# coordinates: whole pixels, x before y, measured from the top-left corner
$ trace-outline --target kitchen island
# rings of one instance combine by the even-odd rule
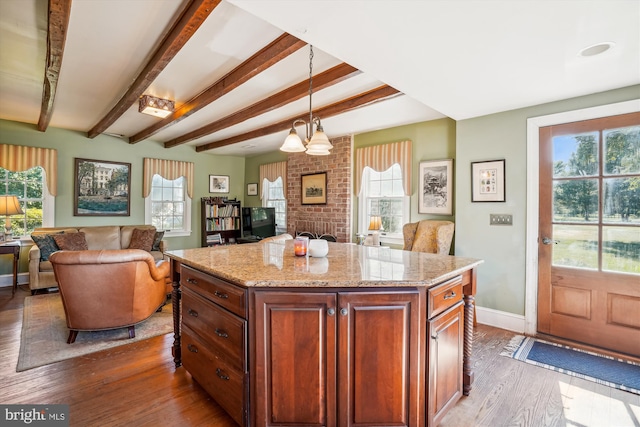
[[[293,240],[276,243],[262,243],[169,251],[174,284],[173,299],[175,336],[173,354],[176,367],[183,365],[197,382],[242,426],[303,425],[308,426],[377,425],[435,426],[462,395],[469,393],[473,379],[470,361],[472,345],[474,298],[476,286],[476,269],[481,260],[330,242],[326,258],[294,257]]]

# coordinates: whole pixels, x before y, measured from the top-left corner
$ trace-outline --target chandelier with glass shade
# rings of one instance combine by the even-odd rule
[[[288,152],[305,152],[310,155],[329,155],[333,146],[324,132],[319,117],[313,115],[312,108],[313,78],[313,48],[310,44],[309,67],[309,120],[308,124],[304,119],[295,119],[289,134],[280,148],[281,151]],[[299,124],[304,124],[305,128],[305,136],[306,148],[294,127]],[[312,131],[315,123],[315,132]]]

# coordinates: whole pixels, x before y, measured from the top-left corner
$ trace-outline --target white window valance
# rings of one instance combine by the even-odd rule
[[[355,186],[354,190],[356,195],[360,194],[362,182],[362,175],[365,167],[369,167],[377,172],[382,172],[390,168],[393,164],[398,163],[402,169],[403,181],[403,188],[406,196],[410,196],[412,187],[411,183],[412,169],[411,171],[412,159],[412,142],[409,140],[404,141],[367,147],[356,149],[356,156]]]
[[[259,192],[261,200],[264,196],[264,187],[263,183],[264,179],[266,179],[271,182],[276,181],[280,176],[283,182],[283,191],[286,198],[287,184],[287,164],[286,160],[281,162],[278,162],[260,165],[260,181],[259,183],[260,187]]]
[[[188,162],[148,158],[144,158],[143,169],[143,197],[147,198],[151,191],[151,184],[154,175],[159,175],[165,179],[170,180],[174,180],[180,177],[185,177],[187,182],[187,194],[189,198],[193,198],[193,183],[194,165],[192,162]]]
[[[45,172],[46,182],[48,191],[54,198],[57,194],[57,150],[44,148],[23,146],[4,144],[0,144],[0,167],[13,172],[22,172],[37,166],[42,167]]]

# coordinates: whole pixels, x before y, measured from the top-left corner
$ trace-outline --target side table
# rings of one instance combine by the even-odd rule
[[[21,246],[19,242],[10,242],[0,245],[0,255],[11,254],[13,255],[13,282],[12,295],[14,295],[17,289],[18,264]]]

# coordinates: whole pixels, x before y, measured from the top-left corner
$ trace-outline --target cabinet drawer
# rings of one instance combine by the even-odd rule
[[[457,276],[447,281],[432,288],[428,289],[428,307],[427,318],[431,318],[443,312],[454,305],[462,299],[462,276]]]
[[[183,265],[181,275],[181,285],[187,288],[191,288],[196,292],[204,296],[219,305],[222,306],[241,317],[246,318],[246,299],[245,290],[239,287],[220,279],[185,266]]]
[[[211,351],[207,347],[192,330],[183,325],[182,334],[182,344],[183,348],[182,355],[183,366],[193,377],[228,414],[240,425],[245,425],[244,418],[245,409],[244,386],[244,372],[233,367],[218,355]]]
[[[197,332],[209,346],[223,353],[240,369],[245,370],[245,359],[246,321],[228,312],[193,292],[186,287],[183,291],[182,306],[183,314],[182,323],[192,330]]]

